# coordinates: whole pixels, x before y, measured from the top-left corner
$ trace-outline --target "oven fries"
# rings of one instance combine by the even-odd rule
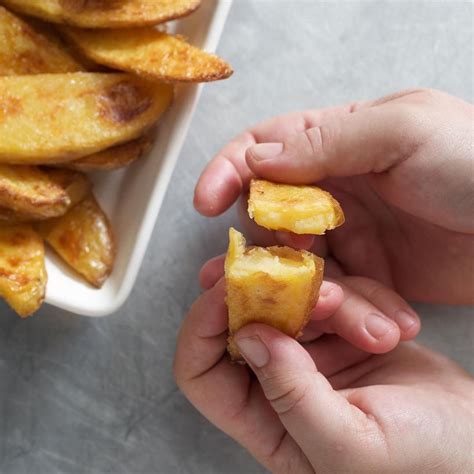
[[[22,317],[27,317],[36,311],[41,305],[44,299],[47,279],[44,258],[44,245],[42,240],[30,225],[18,225],[6,226],[0,225],[0,296]]]
[[[315,186],[291,185],[273,183],[264,180],[254,179],[251,181],[248,208],[249,216],[254,219],[257,224],[268,229],[275,230],[290,231],[297,234],[313,234],[320,235],[344,223],[344,214],[338,202],[327,192]]]
[[[83,172],[108,171],[128,166],[150,150],[158,130],[155,126],[174,98],[174,82],[202,82],[224,79],[232,73],[231,67],[223,60],[187,43],[181,36],[165,34],[152,27],[161,23],[192,13],[200,4],[200,0],[0,0],[0,294],[20,316],[29,315],[39,308],[45,296],[44,241],[76,272],[97,289],[103,285],[114,265],[116,248],[111,224],[92,193],[92,183]]]
[[[173,87],[163,84],[153,84],[130,75],[118,73],[113,74],[95,73],[72,73],[39,75],[0,77],[0,163],[21,164],[44,164],[62,159],[66,161],[97,152],[106,148],[138,137],[155,122],[170,104],[173,96]]]
[[[227,295],[226,300],[229,318],[229,331],[228,350],[233,361],[241,358],[232,336],[242,327],[252,322],[264,323],[272,326],[292,337],[296,337],[300,335],[318,298],[323,275],[323,260],[309,252],[301,250],[297,251],[287,247],[271,247],[267,248],[255,247],[246,248],[243,235],[231,228],[229,234],[229,247],[225,264],[225,272]]]
[[[61,30],[85,56],[98,63],[117,69],[132,72],[152,80],[159,80],[169,82],[204,82],[223,79],[229,77],[232,73],[232,68],[224,61],[215,55],[206,52],[188,43],[181,37],[161,32],[152,27],[144,28],[133,28],[107,31],[78,29],[64,26]]]
[[[157,24],[191,14],[199,5],[201,0],[96,0],[92,1],[76,0],[1,0],[4,5],[19,12],[38,17],[51,22],[69,24],[87,28],[109,28],[134,27]]]
[[[46,241],[69,266],[84,277],[90,283],[99,289],[112,271],[115,258],[115,243],[110,223],[107,217],[100,207],[95,198],[91,194],[61,217],[38,223],[37,228],[40,234]]]

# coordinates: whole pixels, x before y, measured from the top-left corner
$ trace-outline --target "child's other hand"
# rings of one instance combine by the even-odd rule
[[[472,460],[470,456],[473,419],[471,398],[474,385],[471,378],[451,361],[413,343],[403,343],[389,354],[373,355],[356,347],[338,335],[312,335],[311,340],[300,343],[269,327],[257,324],[248,325],[236,334],[236,340],[250,367],[230,363],[226,353],[227,311],[224,301],[225,290],[222,276],[222,260],[215,260],[205,265],[200,280],[209,289],[195,302],[180,332],[174,368],[178,384],[190,401],[213,423],[249,450],[257,460],[275,473],[354,472],[422,472],[433,470],[440,472],[471,472]],[[396,308],[406,310],[406,303],[387,289],[376,292],[383,301],[367,299],[355,288],[348,286],[341,292],[335,283],[325,283],[333,288],[334,294],[320,300],[314,314],[326,315],[328,321],[346,305],[344,320],[356,327],[363,327],[365,310],[387,313]],[[376,347],[368,336],[364,343]],[[366,334],[357,330],[346,334]],[[361,345],[361,339],[355,338],[356,344]]]

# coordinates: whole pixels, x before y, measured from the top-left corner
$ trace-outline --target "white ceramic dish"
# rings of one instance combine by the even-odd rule
[[[52,252],[48,252],[46,262],[49,279],[47,289],[46,302],[50,304],[78,314],[90,316],[105,316],[117,311],[130,294],[138,273],[170,179],[186,135],[203,85],[179,86],[174,104],[161,121],[154,146],[149,155],[127,169],[93,175],[96,196],[111,220],[117,239],[117,256],[114,272],[100,291],[86,284],[63,264]],[[170,30],[184,34],[191,43],[211,52],[215,51],[233,0],[204,0],[200,8],[190,16],[175,22],[170,26]]]

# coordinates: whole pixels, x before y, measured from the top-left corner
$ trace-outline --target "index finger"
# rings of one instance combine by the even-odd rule
[[[320,125],[327,118],[350,113],[354,108],[353,103],[345,106],[317,110],[315,109],[299,112],[294,112],[267,120],[250,128],[230,141],[208,164],[201,175],[195,188],[194,205],[197,211],[208,217],[219,215],[226,210],[237,200],[239,196],[248,186],[253,174],[246,162],[245,157],[246,150],[251,146],[259,143],[272,142],[280,142],[291,136]]]

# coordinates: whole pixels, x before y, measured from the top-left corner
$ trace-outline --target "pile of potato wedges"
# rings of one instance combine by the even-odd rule
[[[33,314],[44,301],[47,282],[45,263],[45,243],[88,284],[100,288],[113,270],[116,242],[111,225],[94,194],[87,172],[109,171],[129,165],[150,150],[156,131],[155,125],[172,104],[175,83],[212,81],[228,78],[233,70],[225,61],[190,44],[182,36],[166,33],[166,22],[191,14],[199,7],[201,0],[0,0],[0,295],[22,318]]]

